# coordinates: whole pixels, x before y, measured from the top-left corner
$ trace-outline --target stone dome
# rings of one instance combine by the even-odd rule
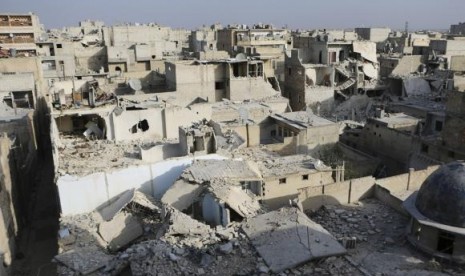
[[[423,215],[432,220],[439,223],[457,227],[461,227],[465,228],[465,162],[461,161],[457,161],[442,166],[427,178],[422,185],[417,195],[415,206]]]

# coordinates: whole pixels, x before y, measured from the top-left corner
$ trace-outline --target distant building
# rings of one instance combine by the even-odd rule
[[[37,51],[35,43],[38,41],[41,34],[41,28],[38,17],[31,13],[29,14],[0,14],[0,46],[2,50],[7,50],[10,52],[4,53],[5,52],[0,53],[0,56],[4,55],[15,56],[35,56]]]
[[[449,33],[453,35],[465,35],[465,22],[458,22],[460,23],[451,25]]]

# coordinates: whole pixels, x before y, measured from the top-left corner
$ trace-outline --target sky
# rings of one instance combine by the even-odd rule
[[[465,0],[323,0],[319,1],[309,0],[145,0],[1,0],[1,12],[19,13],[32,12],[38,15],[41,23],[48,29],[69,26],[77,26],[79,22],[87,19],[104,21],[106,25],[129,22],[147,23],[152,22],[175,28],[187,28],[192,29],[205,25],[209,25],[218,22],[224,25],[238,23],[250,25],[256,23],[271,23],[276,27],[288,26],[293,29],[375,27],[390,27],[394,29],[404,29],[405,22],[409,21],[409,30],[434,29],[448,29],[450,25],[465,21]]]

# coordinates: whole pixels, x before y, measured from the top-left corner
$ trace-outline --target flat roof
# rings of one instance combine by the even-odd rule
[[[320,171],[327,171],[332,169],[325,165],[319,160],[312,157],[308,155],[291,155],[293,156],[278,157],[258,162],[258,166],[264,178],[269,177],[283,177],[287,175],[298,174],[309,174],[314,173]]]
[[[382,118],[371,118],[371,120],[384,123],[389,127],[394,128],[417,125],[416,124],[421,120],[403,113],[391,113],[389,114],[388,114]]]
[[[333,122],[326,119],[310,113],[303,111],[299,111],[297,112],[292,112],[279,114],[275,114],[271,115],[271,119],[272,118],[279,121],[301,130],[313,127],[323,126],[337,124]]]

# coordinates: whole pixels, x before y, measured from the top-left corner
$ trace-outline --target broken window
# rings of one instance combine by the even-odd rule
[[[217,82],[215,82],[215,88],[216,90],[220,90],[225,89],[225,82],[221,81]]]
[[[9,101],[11,104],[10,106],[14,108],[26,108],[31,109],[29,108],[34,108],[34,103],[33,98],[32,91],[18,91],[16,92],[11,92]],[[5,99],[6,98],[5,96],[4,100],[8,105],[8,99]]]
[[[446,232],[440,232],[438,236],[437,251],[447,254],[453,254],[454,247],[455,237],[453,234]]]
[[[60,49],[61,47],[62,49],[62,44],[56,44],[56,47]]]
[[[194,145],[195,151],[204,151],[205,149],[204,137],[200,136],[196,136],[195,138],[194,136]]]
[[[328,52],[328,63],[335,63],[336,61],[337,53],[335,52]]]
[[[443,122],[441,121],[436,121],[435,124],[435,130],[439,132],[442,131],[443,127]]]
[[[345,53],[344,50],[340,50],[339,55],[339,60],[340,62],[344,61],[345,57]]]
[[[279,180],[279,184],[286,184],[287,180],[286,178],[280,178]]]
[[[428,149],[429,149],[428,145],[424,144],[422,144],[421,148],[421,152],[426,153],[428,153]]]
[[[309,175],[307,174],[303,175],[302,176],[302,180],[308,180],[309,179]]]
[[[41,62],[42,66],[42,70],[46,71],[55,70],[56,70],[56,62],[53,60],[44,60]]]
[[[247,77],[247,63],[245,62],[240,62],[238,63],[234,63],[232,64],[233,68],[233,76],[236,77]]]

